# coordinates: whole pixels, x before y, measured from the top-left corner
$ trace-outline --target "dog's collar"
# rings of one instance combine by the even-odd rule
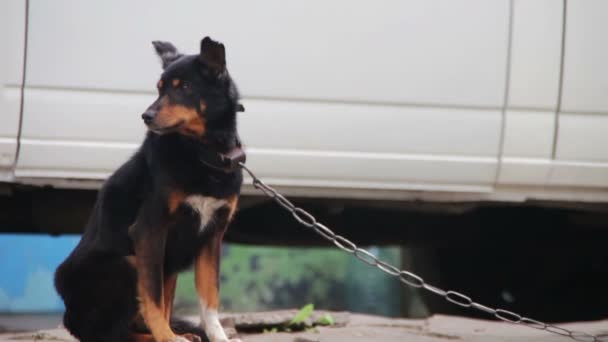
[[[238,138],[235,145],[230,151],[223,153],[210,149],[202,149],[200,152],[200,161],[207,166],[217,170],[223,171],[227,173],[233,172],[239,168],[241,163],[245,163],[246,159],[246,155]]]

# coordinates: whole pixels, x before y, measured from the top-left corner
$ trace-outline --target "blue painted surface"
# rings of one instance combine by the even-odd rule
[[[42,235],[16,234],[0,234],[0,313],[56,312],[63,310],[63,304],[55,291],[53,283],[53,277],[55,269],[66,257],[80,240],[80,235],[71,235],[56,237]]]

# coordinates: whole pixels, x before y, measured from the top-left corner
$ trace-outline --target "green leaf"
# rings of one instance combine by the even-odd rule
[[[335,321],[332,316],[328,313],[325,314],[316,321],[317,324],[325,326],[330,326],[335,324]]]
[[[312,304],[308,304],[303,307],[300,310],[294,317],[290,322],[289,325],[299,324],[304,323],[305,320],[308,319],[314,310],[314,305]]]

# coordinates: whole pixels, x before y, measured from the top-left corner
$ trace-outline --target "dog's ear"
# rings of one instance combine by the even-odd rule
[[[165,69],[169,64],[183,56],[181,53],[179,53],[173,44],[169,42],[161,41],[153,41],[152,43],[157,53],[161,60],[162,64],[162,68]]]
[[[203,63],[214,72],[216,76],[220,75],[224,72],[226,67],[225,50],[224,45],[218,42],[214,41],[210,37],[205,37],[201,42],[201,46],[199,58],[202,63]]]

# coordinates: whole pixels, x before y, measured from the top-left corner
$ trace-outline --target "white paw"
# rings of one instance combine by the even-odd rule
[[[217,310],[212,309],[208,309],[205,305],[201,305],[201,328],[206,332],[208,337],[211,342],[242,342],[242,340],[237,338],[228,338],[226,333],[223,328],[219,320]]]
[[[174,340],[174,342],[190,342],[187,338],[180,336],[176,336]]]

